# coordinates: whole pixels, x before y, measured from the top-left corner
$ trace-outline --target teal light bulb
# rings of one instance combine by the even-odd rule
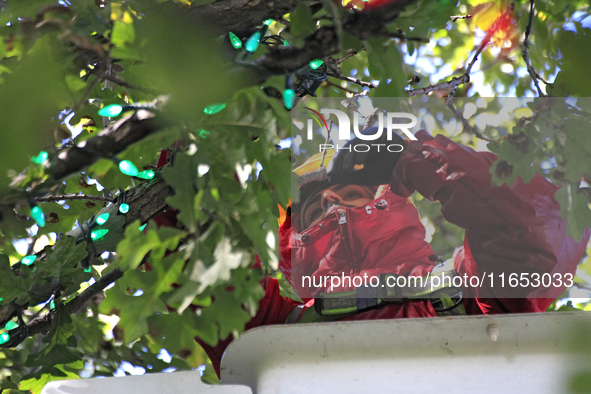
[[[45,216],[42,210],[39,206],[36,206],[31,209],[31,215],[39,227],[44,227],[46,223],[45,218]]]
[[[105,213],[100,215],[95,220],[97,224],[102,225],[107,222],[108,219],[110,215],[109,213]]]
[[[322,60],[318,59],[314,59],[309,62],[309,66],[313,69],[318,69],[324,63]]]
[[[135,165],[131,162],[127,160],[124,160],[119,163],[119,168],[122,173],[129,176],[137,176],[139,172]]]
[[[147,180],[152,179],[155,177],[155,172],[152,170],[145,170],[147,171],[143,171],[137,174],[136,177]]]
[[[147,225],[147,224],[148,223],[144,224],[141,226],[139,228],[140,231],[143,231],[144,229]]]
[[[248,39],[245,45],[245,47],[246,51],[251,52],[255,52],[258,47],[260,42],[261,36],[261,32],[257,31]]]
[[[102,239],[109,231],[108,229],[99,229],[91,232],[91,236],[90,234],[92,240],[95,241]]]
[[[6,333],[2,333],[1,335],[0,333],[0,345],[7,343],[10,339],[10,335]]]
[[[122,106],[117,104],[113,104],[104,107],[98,111],[98,115],[105,117],[114,117],[119,115],[122,111]]]
[[[202,130],[198,130],[199,136],[204,139],[208,138],[206,137],[211,133],[207,130],[200,129]]]
[[[8,321],[10,322],[7,322],[4,328],[4,330],[8,331],[17,328],[19,326],[18,324],[12,321]]]
[[[40,165],[44,163],[48,158],[49,154],[45,151],[41,151],[38,155],[31,158],[31,161],[36,164]]]
[[[129,210],[129,205],[125,203],[124,203],[119,206],[119,212],[126,214]]]
[[[283,93],[284,106],[288,109],[291,109],[293,105],[293,100],[295,96],[295,91],[292,89],[286,89]]]
[[[204,109],[204,113],[210,115],[216,114],[217,113],[223,110],[226,106],[226,104],[224,103],[217,103],[209,106]]]
[[[238,49],[242,47],[242,42],[234,33],[230,32],[229,33],[229,38],[232,45],[235,49]]]
[[[263,22],[263,23],[268,26],[272,24],[273,23],[273,19],[268,19]]]
[[[26,255],[21,261],[21,263],[28,266],[32,264],[37,258],[37,256],[35,255]]]
[[[91,267],[89,267],[85,269],[84,272],[89,273],[91,272]]]

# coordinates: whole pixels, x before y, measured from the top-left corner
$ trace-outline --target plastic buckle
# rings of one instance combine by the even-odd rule
[[[400,303],[404,302],[404,298],[402,294],[401,288],[397,286],[392,287],[388,285],[387,277],[394,277],[394,284],[396,284],[396,279],[401,275],[395,274],[391,274],[381,273],[380,276],[380,286],[378,289],[378,295],[383,301],[393,303]],[[394,289],[395,295],[394,297],[388,296],[386,295],[388,294],[387,289]]]

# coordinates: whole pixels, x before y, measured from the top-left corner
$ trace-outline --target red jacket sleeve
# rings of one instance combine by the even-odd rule
[[[466,289],[469,297],[475,298],[482,313],[544,311],[554,299],[564,291],[565,285],[548,289],[528,287],[508,288],[508,277],[509,273],[548,274],[573,274],[583,254],[590,233],[588,228],[581,241],[577,242],[566,236],[566,222],[560,216],[560,208],[554,197],[557,187],[538,174],[528,185],[524,184],[519,177],[512,186],[492,186],[490,168],[498,156],[487,152],[477,152],[470,148],[459,145],[439,134],[434,138],[425,131],[419,131],[416,135],[419,141],[410,141],[399,161],[392,176],[392,190],[402,196],[408,196],[417,191],[430,200],[441,202],[443,215],[448,221],[465,229],[464,247],[455,256],[455,267],[459,274],[471,276],[493,275],[494,284],[478,288]],[[506,274],[502,289],[499,275]],[[473,310],[467,313],[477,313]]]

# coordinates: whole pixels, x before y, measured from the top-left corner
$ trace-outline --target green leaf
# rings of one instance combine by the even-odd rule
[[[196,188],[191,180],[197,177],[197,164],[192,157],[182,154],[178,154],[175,159],[175,163],[174,167],[168,167],[163,169],[162,174],[168,185],[172,187],[174,191],[174,195],[167,198],[167,203],[171,206],[179,210],[178,218],[187,228],[191,232],[196,231],[196,226],[193,203],[195,198]]]
[[[366,43],[368,54],[368,66],[370,74],[373,79],[380,79],[381,81],[378,89],[374,92],[376,96],[382,97],[391,96],[401,96],[405,95],[404,88],[406,84],[406,76],[402,69],[402,58],[398,50],[395,45],[388,45],[384,46],[382,40],[378,39],[368,39]],[[388,83],[388,79],[392,80]]]
[[[79,360],[79,356],[74,353],[69,348],[76,347],[76,340],[72,335],[75,326],[72,321],[64,306],[58,303],[54,314],[50,331],[41,341],[48,345],[38,353],[31,353],[24,364],[30,367],[40,366],[42,368],[34,373],[35,376],[39,376],[44,373],[48,373],[55,374],[60,372],[53,366],[73,363]],[[64,375],[62,370],[62,376]]]
[[[200,321],[199,317],[189,311],[181,315],[174,313],[153,315],[148,319],[151,335],[158,340],[159,345],[165,348],[172,354],[180,352],[186,353],[187,351],[194,352],[198,352],[199,346],[194,338],[197,336],[210,343],[215,343],[217,339],[217,333],[214,325],[203,325]]]
[[[126,23],[122,21],[115,21],[113,27],[111,38],[111,42],[114,46],[119,47],[124,47],[126,44],[131,43],[135,40],[135,32],[134,27],[132,23]]]
[[[25,266],[21,266],[22,275],[15,276],[9,262],[8,256],[0,254],[0,297],[3,298],[2,303],[8,303],[18,299],[18,304],[26,304],[30,297],[29,293],[32,283],[30,276],[25,274],[30,273],[29,267]]]
[[[567,222],[567,235],[571,237],[577,242],[581,240],[584,229],[591,227],[591,211],[588,200],[582,192],[578,192],[570,183],[560,188],[555,195],[555,199],[560,203],[561,211],[561,215]]]
[[[55,366],[51,371],[51,373],[45,373],[37,378],[33,378],[22,380],[19,385],[19,388],[23,390],[28,390],[33,394],[40,394],[42,389],[50,382],[55,381],[79,379],[80,378],[78,374],[67,369],[68,368],[78,370],[82,370],[84,364],[82,360],[80,360],[64,366]]]
[[[151,258],[157,260],[162,258],[167,250],[174,250],[177,246],[180,239],[185,236],[185,233],[175,229],[164,227],[156,231],[149,231],[145,234],[139,230],[140,225],[139,221],[135,221],[126,227],[124,238],[117,247],[117,260],[109,266],[108,271],[118,268],[124,271],[132,270],[138,267],[146,255],[151,252]]]
[[[581,74],[581,69],[587,65],[591,64],[591,55],[589,52],[580,48],[591,48],[591,29],[585,28],[579,23],[575,23],[577,32],[563,30],[558,32],[556,44],[560,50],[563,56],[560,62],[561,71],[560,76],[562,78],[556,80],[554,84],[552,93],[558,95],[571,95],[575,96],[588,97],[591,90],[591,79]]]
[[[170,289],[171,285],[176,281],[184,266],[184,259],[182,255],[174,254],[160,260],[154,254],[151,262],[152,270],[145,272],[135,270],[127,271],[122,279],[118,281],[116,286],[107,291],[105,300],[100,307],[101,313],[110,314],[115,312],[120,316],[119,328],[123,330],[125,342],[130,343],[148,332],[148,323],[147,319],[155,313],[166,311],[164,303],[159,298],[162,293]],[[142,294],[138,295],[129,295],[122,289],[141,290]]]
[[[294,36],[293,40],[295,44],[299,46],[303,44],[303,39],[308,36],[312,34],[316,29],[316,24],[313,18],[312,12],[308,6],[303,2],[299,2],[297,6],[290,15],[291,27],[291,31]]]
[[[53,53],[50,37],[46,37],[38,40],[28,53],[15,66],[10,74],[3,74],[4,81],[0,89],[0,117],[3,121],[0,137],[0,144],[3,148],[3,152],[0,156],[0,191],[10,183],[6,175],[9,169],[20,171],[29,164],[29,158],[37,154],[40,150],[44,150],[49,142],[49,133],[43,131],[50,127],[52,117],[56,117],[67,104],[69,96],[64,80],[66,63],[62,61]]]
[[[566,140],[564,144],[564,150],[566,158],[565,173],[566,179],[576,182],[580,182],[583,177],[589,174],[591,167],[591,134],[589,131],[589,123],[591,116],[587,117],[580,116],[576,117],[572,116],[565,123],[564,130],[566,130]]]
[[[228,281],[231,277],[231,271],[250,260],[245,260],[245,252],[234,251],[230,242],[226,237],[217,244],[214,254],[214,263],[207,268],[203,262],[198,262],[190,279],[201,284],[197,293],[204,291],[207,287],[215,285],[219,281]]]

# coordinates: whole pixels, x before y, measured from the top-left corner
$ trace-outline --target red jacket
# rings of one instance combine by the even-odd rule
[[[425,232],[415,207],[406,199],[416,191],[426,198],[442,203],[442,214],[448,221],[465,229],[464,245],[454,256],[454,266],[460,276],[494,275],[496,285],[464,289],[464,305],[468,314],[489,314],[513,312],[544,312],[554,299],[565,290],[565,286],[554,288],[552,294],[541,290],[520,288],[520,298],[513,298],[515,293],[508,293],[508,273],[515,272],[557,274],[574,273],[583,255],[590,232],[586,231],[581,241],[577,242],[566,236],[566,223],[560,216],[560,208],[553,195],[558,188],[538,174],[527,186],[519,179],[511,186],[491,186],[490,167],[497,158],[493,153],[478,152],[455,143],[440,134],[434,138],[424,131],[416,133],[418,140],[409,142],[394,171],[390,189],[376,200],[386,200],[388,206],[383,210],[360,207],[346,209],[347,226],[339,226],[336,211],[302,233],[293,223],[298,223],[297,218],[288,217],[280,229],[280,269],[307,303],[302,313],[313,304],[314,293],[327,292],[326,288],[302,289],[300,275],[378,275],[382,272],[426,276],[435,264],[428,258],[434,252],[424,240]],[[266,292],[256,316],[246,325],[246,329],[272,324],[283,324],[297,302],[280,296],[276,279],[266,278],[262,283]],[[414,300],[399,304],[390,304],[346,317],[341,320],[358,320],[437,316],[430,302]],[[228,338],[214,347],[201,343],[208,354],[218,374],[222,354],[232,338]],[[501,288],[498,275],[505,273],[505,288]],[[292,267],[292,254],[298,263]],[[350,289],[346,285],[337,291]]]

